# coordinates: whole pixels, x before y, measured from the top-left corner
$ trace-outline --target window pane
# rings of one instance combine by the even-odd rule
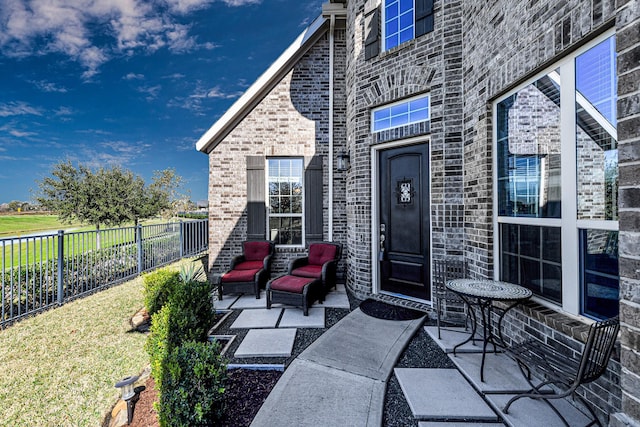
[[[399,30],[398,26],[399,24],[398,20],[392,20],[387,22],[385,26],[385,30],[386,34],[394,34],[398,32]]]
[[[411,11],[413,8],[413,0],[400,0],[400,13],[405,13],[403,12]]]
[[[578,206],[578,219],[618,220],[618,161],[616,119],[616,70],[614,37],[599,44],[576,58],[576,127]]]
[[[303,240],[302,233],[303,203],[303,180],[304,167],[302,159],[286,158],[288,159],[269,159],[268,165],[269,189],[269,237],[278,244],[301,244]]]
[[[404,126],[410,124],[429,121],[429,97],[424,95],[401,103],[386,107],[380,107],[372,111],[373,131],[376,132],[395,127]]]
[[[385,17],[387,21],[397,17],[399,13],[398,8],[398,2],[389,2],[386,8],[385,9]]]
[[[498,212],[499,216],[551,218],[560,218],[560,120],[559,77],[557,71],[553,71],[501,102],[497,106]]]
[[[618,314],[619,284],[618,243],[618,231],[591,230],[581,230],[580,234],[581,254],[581,283],[583,298],[583,304],[582,309],[584,314],[600,319],[608,318]]]
[[[510,224],[500,224],[500,240],[501,244],[500,257],[500,279],[506,281],[524,286],[532,290],[536,295],[559,304],[562,304],[562,270],[561,263],[553,258],[558,258],[561,251],[561,229],[556,227],[546,227]]]
[[[398,45],[398,34],[394,34],[390,36],[387,36],[385,40],[386,42],[386,48],[389,49],[390,49]]]
[[[399,37],[399,43],[403,43],[412,39],[413,39],[413,26],[409,28],[401,31]]]

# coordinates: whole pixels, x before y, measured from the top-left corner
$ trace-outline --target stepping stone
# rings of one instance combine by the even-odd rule
[[[220,310],[224,310],[229,309],[231,305],[237,301],[239,297],[238,295],[223,295],[223,299],[221,300],[217,300],[217,293],[216,291],[216,296],[213,301],[215,309]]]
[[[458,422],[436,422],[422,421],[418,423],[418,427],[497,427],[504,426],[504,424],[499,422],[494,423],[482,422],[483,423],[465,422],[462,421]]]
[[[235,329],[269,328],[275,328],[282,311],[282,309],[255,309],[243,310],[233,323],[230,328]]]
[[[428,369],[396,368],[394,371],[409,405],[414,417],[423,420],[463,420],[498,421],[497,415],[485,402],[456,369]]]
[[[424,330],[445,353],[453,353],[453,348],[457,345],[465,340],[470,336],[471,330],[469,327],[466,331],[463,327],[446,327],[446,329],[441,327],[441,339],[438,338],[437,326],[425,326]],[[476,332],[476,337],[475,344],[471,341],[456,349],[456,354],[467,353],[481,353],[483,347],[482,332],[481,330]],[[488,350],[493,348],[492,346],[488,346]]]
[[[297,330],[295,329],[277,329],[257,330],[251,329],[244,338],[233,356],[239,358],[266,357],[287,357],[291,356]]]
[[[230,308],[237,309],[262,308],[262,309],[266,308],[266,293],[262,290],[260,294],[260,299],[256,299],[254,294],[245,294],[239,297],[235,303]]]
[[[325,307],[338,308],[342,308],[349,309],[350,307],[348,298],[346,293],[335,292],[331,292],[325,296],[325,300],[322,305]]]
[[[278,325],[279,328],[325,328],[325,307],[311,307],[309,310],[308,316],[304,316],[302,309],[296,308],[286,308],[282,317]]]

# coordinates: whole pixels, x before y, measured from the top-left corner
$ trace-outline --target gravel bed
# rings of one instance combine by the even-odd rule
[[[230,327],[239,315],[241,310],[236,310],[215,330],[215,334],[224,335],[237,335],[227,352],[228,364],[269,364],[287,367],[298,355],[327,330],[359,305],[361,301],[348,293],[351,309],[326,308],[325,312],[326,320],[326,328],[298,328],[292,355],[287,358],[233,358],[232,356],[250,329],[231,329]],[[419,329],[398,360],[396,367],[409,368],[456,368],[448,357],[428,335],[423,328]],[[388,383],[385,398],[383,420],[383,427],[393,427],[417,426],[418,422],[413,416],[396,377],[392,375]],[[425,325],[436,324],[430,320],[426,320]]]

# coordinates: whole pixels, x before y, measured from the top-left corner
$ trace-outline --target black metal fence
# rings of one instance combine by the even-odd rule
[[[31,314],[60,305],[77,298],[82,297],[134,277],[144,272],[186,257],[201,255],[208,250],[208,219],[80,232],[68,232],[60,231],[46,234],[0,239],[0,284],[1,295],[0,328]]]

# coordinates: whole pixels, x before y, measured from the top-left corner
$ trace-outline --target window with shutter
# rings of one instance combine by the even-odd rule
[[[380,51],[380,39],[383,40],[382,50],[388,50],[408,41],[432,31],[434,26],[433,0],[382,0],[382,19],[377,0],[368,0],[364,9],[365,29],[364,39],[365,51],[365,60],[377,56]],[[379,27],[382,20],[382,28]]]
[[[269,239],[280,245],[302,245],[310,242],[323,240],[323,156],[315,156],[305,161],[308,165],[304,169],[304,159],[300,157],[289,157],[267,158],[260,156],[247,156],[247,239]]]

